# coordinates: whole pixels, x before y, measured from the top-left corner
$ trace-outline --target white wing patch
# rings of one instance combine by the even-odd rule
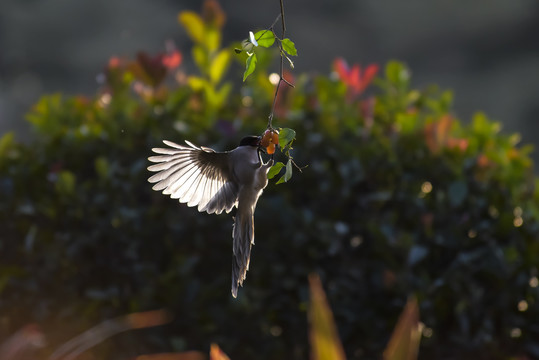
[[[198,211],[219,214],[223,211],[230,212],[234,206],[237,206],[239,188],[231,178],[228,168],[228,154],[216,152],[210,148],[198,147],[187,141],[187,146],[179,145],[173,142],[166,140],[162,141],[171,148],[157,148],[151,149],[158,154],[147,159],[155,164],[148,167],[148,171],[158,172],[147,180],[151,183],[155,183],[153,189],[180,201],[191,207],[198,206]]]

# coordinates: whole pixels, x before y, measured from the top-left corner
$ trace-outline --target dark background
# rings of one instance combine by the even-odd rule
[[[455,91],[455,107],[458,117],[466,121],[477,110],[485,111],[489,116],[503,123],[505,131],[522,133],[524,143],[536,142],[539,83],[539,3],[534,0],[509,1],[505,0],[366,0],[362,1],[342,0],[297,0],[285,2],[289,35],[296,43],[300,53],[296,63],[296,72],[328,72],[333,59],[340,55],[352,63],[383,63],[394,58],[405,62],[412,68],[414,85],[419,87],[434,83]],[[132,56],[139,50],[154,52],[163,51],[165,40],[172,39],[185,54],[191,45],[184,31],[177,23],[177,12],[187,9],[199,11],[202,2],[163,0],[155,1],[133,0],[104,1],[30,0],[3,0],[0,4],[0,132],[17,129],[19,139],[25,140],[28,133],[23,115],[42,93],[92,94],[96,88],[96,77],[112,55]],[[228,16],[224,44],[246,37],[249,30],[270,25],[278,13],[279,3],[275,1],[221,1]]]

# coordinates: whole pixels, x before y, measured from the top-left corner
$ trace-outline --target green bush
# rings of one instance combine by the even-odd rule
[[[106,81],[94,97],[46,95],[27,114],[36,134],[29,146],[15,141],[12,133],[0,139],[0,293],[1,334],[7,335],[29,322],[39,322],[50,337],[51,348],[104,318],[165,306],[176,315],[173,323],[157,330],[126,334],[95,349],[101,358],[120,353],[122,358],[148,352],[206,349],[216,341],[234,359],[308,358],[306,313],[308,294],[307,275],[314,271],[321,275],[348,358],[378,359],[410,294],[417,295],[425,328],[419,358],[499,359],[524,354],[539,358],[539,314],[537,276],[539,246],[538,199],[528,146],[518,147],[518,135],[501,135],[499,124],[478,113],[465,125],[451,112],[452,93],[430,88],[421,91],[411,88],[409,70],[397,61],[388,62],[374,89],[353,86],[356,75],[339,59],[331,75],[296,75],[294,89],[286,88],[279,98],[274,126],[295,128],[297,135],[293,153],[296,164],[309,166],[284,185],[270,183],[258,205],[256,216],[256,240],[246,284],[235,301],[230,295],[231,216],[208,216],[153,191],[147,181],[150,150],[164,139],[180,142],[184,139],[220,150],[232,149],[245,133],[260,134],[265,129],[274,91],[266,78],[271,51],[259,55],[257,71],[241,88],[223,80],[231,61],[223,62],[220,43],[205,47],[197,42],[200,74],[195,76],[165,67],[161,57],[139,54],[136,60],[113,59],[106,70]],[[240,80],[242,70],[237,66],[232,73]],[[216,32],[223,24],[213,23]]]

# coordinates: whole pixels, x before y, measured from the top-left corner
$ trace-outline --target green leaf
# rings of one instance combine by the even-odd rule
[[[187,30],[188,34],[193,41],[197,43],[204,43],[205,34],[205,26],[203,21],[201,17],[197,13],[190,11],[182,11],[178,16],[178,20],[184,27]]]
[[[274,33],[270,30],[262,30],[255,33],[254,36],[259,46],[265,47],[267,48],[273,45],[275,38]]]
[[[286,169],[285,173],[279,180],[276,184],[284,183],[285,182],[289,181],[292,176],[292,163],[291,159],[289,159],[286,165]]]
[[[15,144],[15,137],[13,132],[9,132],[5,134],[0,138],[0,159],[7,157],[7,153],[8,155],[10,149],[12,149]]]
[[[280,130],[279,135],[279,145],[283,150],[290,143],[295,139],[296,133],[293,129],[288,128],[284,128]]]
[[[247,58],[246,63],[246,68],[243,77],[243,81],[245,81],[250,74],[252,74],[256,67],[256,65],[257,59],[256,54],[253,53]]]
[[[56,189],[59,193],[68,194],[73,194],[75,189],[76,178],[74,174],[71,172],[67,170],[62,170],[58,175],[58,177],[55,185]]]
[[[101,179],[106,179],[108,176],[110,167],[107,158],[103,156],[99,156],[101,157],[96,158],[94,162],[95,169],[97,173]]]
[[[194,45],[192,49],[192,55],[193,59],[201,72],[202,73],[206,73],[208,66],[208,56],[207,51],[205,51],[203,47],[198,45]]]
[[[208,84],[207,80],[200,77],[194,76],[192,76],[188,78],[188,83],[191,88],[195,91],[200,91],[208,86]]]
[[[410,77],[410,74],[407,68],[401,63],[397,61],[391,61],[386,64],[385,72],[386,78],[392,83],[396,85],[407,85]]]
[[[231,54],[229,50],[225,48],[218,53],[212,61],[211,66],[209,70],[210,80],[215,84],[219,83],[221,79],[225,73],[229,65],[231,58]]]
[[[281,169],[285,166],[282,162],[278,162],[272,166],[269,171],[267,176],[269,180],[270,179],[271,179],[280,173]]]
[[[283,50],[287,53],[292,56],[297,56],[297,51],[295,47],[295,45],[290,39],[286,38],[282,40],[282,44]]]
[[[208,28],[205,33],[204,42],[205,47],[211,52],[215,51],[220,48],[221,40],[221,33],[219,29],[213,28]]]
[[[221,106],[225,102],[228,97],[228,96],[232,89],[232,84],[228,82],[224,84],[221,88],[216,91],[215,97],[215,101],[218,106]]]

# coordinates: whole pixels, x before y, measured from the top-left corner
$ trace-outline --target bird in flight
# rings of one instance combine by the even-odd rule
[[[207,147],[198,147],[186,140],[187,147],[167,140],[162,141],[169,147],[152,149],[157,155],[149,157],[149,161],[156,163],[148,167],[148,171],[157,172],[147,180],[155,184],[152,189],[158,191],[192,207],[197,206],[198,211],[213,214],[228,213],[235,207],[237,208],[232,232],[233,242],[232,277],[232,296],[237,297],[238,287],[243,285],[249,265],[252,244],[254,246],[254,213],[257,202],[268,182],[267,174],[273,163],[273,158],[264,164],[261,156],[262,148],[260,136],[247,136],[242,139],[238,147],[230,151],[217,152]]]

